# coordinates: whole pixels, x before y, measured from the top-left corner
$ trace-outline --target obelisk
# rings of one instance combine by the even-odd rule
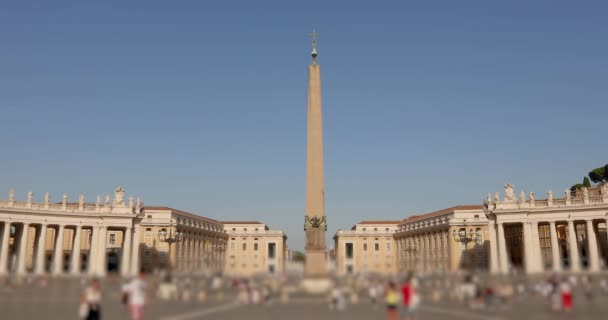
[[[312,62],[308,69],[308,115],[307,138],[307,156],[305,224],[306,242],[305,250],[306,254],[305,277],[311,278],[324,277],[326,273],[325,252],[325,235],[327,227],[325,214],[324,199],[323,144],[321,88],[320,67],[317,62],[317,52],[316,41],[317,33],[313,31],[312,35]]]

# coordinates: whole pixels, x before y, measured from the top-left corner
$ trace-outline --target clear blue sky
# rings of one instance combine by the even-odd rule
[[[608,8],[606,2],[564,1],[455,1],[414,3],[359,1],[93,1],[41,1],[37,4],[20,1],[0,3],[0,198],[6,198],[12,186],[22,200],[31,189],[39,201],[47,190],[57,201],[65,191],[74,200],[82,192],[90,200],[121,185],[148,205],[165,205],[223,220],[257,219],[288,232],[290,246],[302,249],[305,189],[306,70],[310,60],[310,38],[306,36],[314,26],[319,33],[319,61],[322,68],[325,142],[326,200],[330,239],[338,228],[347,229],[360,219],[397,219],[458,204],[480,203],[487,192],[501,191],[507,181],[541,196],[549,188],[559,194],[592,169],[608,162],[606,121],[608,116]]]

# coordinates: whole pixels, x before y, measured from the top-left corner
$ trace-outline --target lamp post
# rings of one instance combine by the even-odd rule
[[[418,253],[419,251],[415,243],[411,245],[408,243],[403,247],[401,248],[402,250],[403,251],[414,255],[414,260],[415,268],[417,268],[418,262]],[[410,257],[411,259],[411,254]]]
[[[466,252],[468,243],[476,241],[478,236],[480,236],[472,229],[474,228],[470,228],[467,235],[466,229],[466,225],[465,228],[464,228],[459,231],[453,230],[452,234],[455,241],[459,242],[464,244],[464,249],[466,256],[470,255]],[[474,266],[472,259],[467,259],[470,267],[473,268]]]
[[[172,244],[181,241],[183,234],[183,233],[177,230],[174,231],[175,224],[172,220],[168,232],[166,229],[162,229],[158,231],[159,240],[168,243],[169,247],[168,254],[169,266],[169,270],[173,269],[172,268],[171,255],[171,250]]]

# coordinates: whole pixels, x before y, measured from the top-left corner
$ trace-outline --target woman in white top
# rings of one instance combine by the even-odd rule
[[[100,287],[100,283],[98,279],[93,279],[89,285],[84,290],[81,296],[80,315],[82,319],[91,320],[101,320],[101,304],[102,296]]]

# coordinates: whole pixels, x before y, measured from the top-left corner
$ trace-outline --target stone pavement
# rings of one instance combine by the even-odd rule
[[[212,293],[204,304],[198,302],[166,301],[155,300],[147,307],[145,319],[172,320],[205,319],[240,319],[255,320],[276,319],[303,320],[346,319],[350,320],[367,319],[386,319],[385,311],[382,306],[374,307],[364,299],[358,304],[350,305],[343,311],[330,310],[324,298],[293,296],[287,304],[276,302],[272,306],[240,305],[235,304],[234,293],[226,292],[222,301]],[[418,319],[427,320],[443,319],[492,320],[502,320],[513,319],[520,320],[603,319],[608,312],[608,301],[605,296],[598,296],[591,302],[587,302],[579,295],[575,300],[575,311],[570,314],[548,311],[548,302],[540,297],[529,297],[515,301],[512,307],[489,311],[472,310],[455,301],[445,301],[435,304],[426,299],[421,306]],[[76,319],[79,299],[80,285],[78,281],[65,279],[51,282],[48,286],[41,288],[34,284],[12,289],[0,286],[0,319]],[[103,319],[121,320],[128,319],[127,307],[120,303],[120,281],[110,279],[103,282],[104,293],[103,312]]]

